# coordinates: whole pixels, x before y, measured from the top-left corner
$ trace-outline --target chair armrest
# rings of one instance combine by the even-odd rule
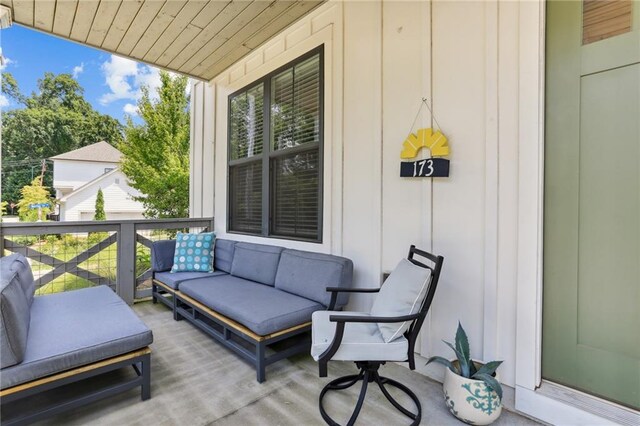
[[[338,293],[376,293],[380,291],[380,288],[353,288],[331,287],[327,287],[326,290],[327,292],[331,292],[331,298],[328,310],[334,310],[337,302]]]
[[[408,315],[392,317],[380,317],[364,316],[342,315],[332,315],[328,318],[331,322],[346,323],[393,323],[398,322],[411,321],[418,318],[420,314],[418,313]]]
[[[329,320],[337,323],[334,338],[328,348],[320,355],[319,360],[322,372],[326,372],[326,364],[338,350],[341,344],[346,323],[389,323],[409,321],[413,320],[419,317],[420,313],[394,317],[375,317],[367,316],[345,315],[330,315]]]
[[[351,288],[331,287],[327,287],[325,291],[334,293],[337,292],[362,293],[372,293],[379,292],[381,288]]]

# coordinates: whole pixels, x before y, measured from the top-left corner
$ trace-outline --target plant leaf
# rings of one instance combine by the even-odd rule
[[[456,349],[464,356],[468,364],[470,360],[470,351],[468,338],[460,322],[459,322],[455,337]]]
[[[470,371],[467,359],[450,343],[445,341],[442,341],[446,344],[455,352],[460,365],[460,375],[466,378],[470,378]]]
[[[501,365],[503,361],[493,361],[485,364],[479,369],[475,375],[471,375],[473,379],[478,374],[487,374],[491,376],[495,373],[496,369]]]
[[[433,356],[428,359],[427,364],[427,365],[432,362],[436,362],[441,364],[449,368],[454,373],[459,375],[459,373],[451,361],[443,357],[439,356]]]
[[[503,394],[501,385],[495,378],[490,375],[486,374],[479,374],[479,373],[475,375],[475,379],[476,378],[483,381],[486,385],[495,391],[500,399],[501,400],[502,400],[502,396]]]

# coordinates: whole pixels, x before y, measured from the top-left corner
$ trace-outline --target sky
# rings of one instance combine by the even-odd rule
[[[150,93],[154,94],[160,83],[158,69],[102,51],[13,24],[11,28],[0,30],[0,44],[1,52],[6,61],[1,72],[10,72],[15,78],[22,93],[27,94],[37,90],[37,81],[48,71],[58,74],[67,72],[75,76],[84,90],[85,99],[99,112],[110,115],[124,123],[126,113],[136,118],[137,111],[136,102],[141,95],[140,88],[142,84],[150,87]],[[15,103],[0,94],[0,106],[4,110],[18,107]]]

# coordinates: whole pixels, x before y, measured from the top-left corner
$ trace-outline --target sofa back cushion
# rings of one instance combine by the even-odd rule
[[[217,238],[215,242],[214,270],[218,271],[219,270],[230,274],[234,255],[236,241],[221,239]]]
[[[22,362],[24,358],[30,321],[30,305],[20,282],[22,278],[17,271],[12,271],[14,260],[11,256],[0,259],[0,369]]]
[[[151,253],[151,260],[152,270],[155,272],[162,272],[172,270],[176,244],[176,240],[160,240],[152,242]]]
[[[249,243],[239,243],[235,244],[233,259],[230,271],[231,275],[268,285],[273,286],[275,281],[276,274],[281,253],[284,249],[281,247]]]
[[[331,294],[326,291],[326,287],[341,287],[348,288],[352,286],[353,266],[352,260],[332,255],[287,249],[282,253],[275,281],[275,287],[279,289],[320,303],[326,307],[330,304]],[[338,299],[336,308],[342,308],[348,301],[349,293],[340,293]]]
[[[29,306],[32,304],[35,292],[35,283],[33,274],[27,258],[23,254],[15,253],[6,257],[6,262],[10,262],[10,271],[16,274],[16,277],[24,293]]]

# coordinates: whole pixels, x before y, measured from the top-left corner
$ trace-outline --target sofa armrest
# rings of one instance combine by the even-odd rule
[[[331,293],[331,298],[328,310],[335,310],[338,300],[338,293],[375,293],[380,291],[380,288],[354,288],[332,287],[327,287],[326,291]]]
[[[151,252],[151,268],[154,273],[157,272],[169,271],[173,265],[176,241],[174,240],[160,240],[152,243]]]

